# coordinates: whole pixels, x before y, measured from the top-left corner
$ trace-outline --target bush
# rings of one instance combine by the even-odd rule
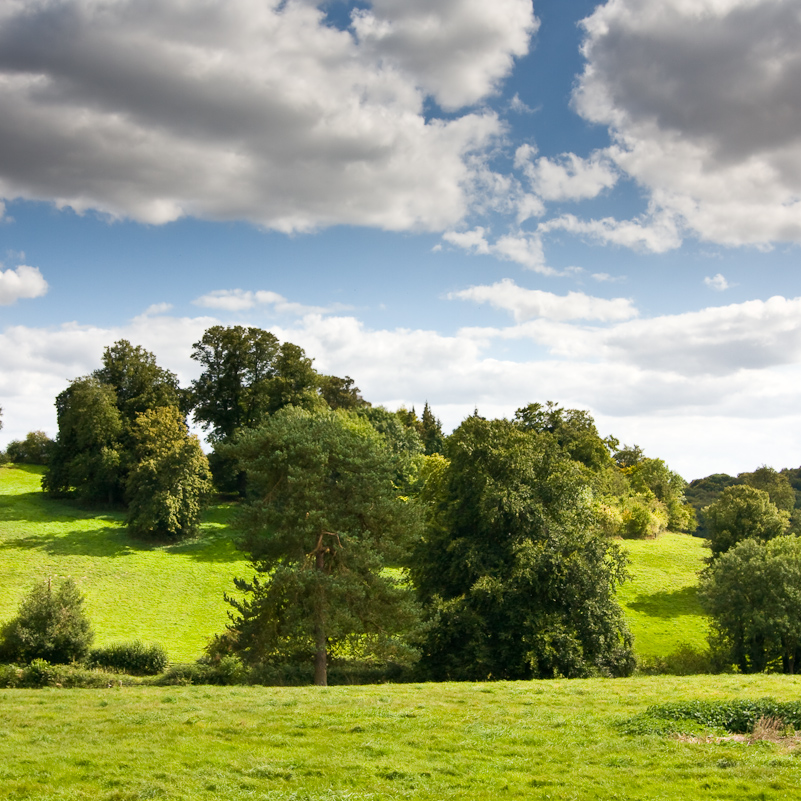
[[[662,656],[646,658],[640,661],[637,668],[638,672],[647,675],[670,675],[683,676],[720,673],[725,671],[714,653],[709,650],[700,650],[684,643],[675,652]]]
[[[169,662],[167,653],[163,646],[157,643],[146,644],[136,640],[129,642],[114,643],[105,647],[93,649],[88,658],[88,664],[93,667],[101,667],[133,675],[155,675],[165,671]]]
[[[68,663],[80,661],[86,657],[93,638],[93,633],[83,608],[83,597],[74,579],[68,578],[55,584],[50,579],[37,583],[21,602],[17,616],[5,624],[0,631],[0,660],[8,662],[29,663],[37,659],[43,659],[50,663]]]

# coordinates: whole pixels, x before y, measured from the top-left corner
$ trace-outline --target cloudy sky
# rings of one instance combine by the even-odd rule
[[[205,328],[214,323],[258,325],[304,347],[321,371],[352,376],[370,401],[393,407],[429,402],[448,429],[476,407],[486,416],[510,415],[522,404],[550,399],[593,412],[601,430],[664,460],[688,479],[712,473],[801,465],[801,49],[801,6],[793,0],[360,0],[3,0],[0,14],[0,446],[34,428],[55,435],[54,397],[71,379],[97,368],[103,347],[122,337],[145,346],[186,383],[198,373],[188,353]]]

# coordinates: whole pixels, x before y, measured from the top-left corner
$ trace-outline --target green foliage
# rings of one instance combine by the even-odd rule
[[[631,639],[615,597],[615,588],[625,577],[625,559],[620,550],[597,530],[590,492],[582,480],[583,469],[567,457],[556,437],[504,420],[488,421],[473,415],[446,440],[447,463],[434,461],[427,471],[435,485],[425,491],[432,503],[426,534],[415,553],[412,577],[431,619],[422,664],[433,679],[515,679],[551,676],[582,676],[597,672],[609,675],[624,675],[633,669]]]
[[[0,660],[11,662],[30,662],[39,659],[54,663],[68,663],[82,660],[87,654],[93,638],[93,633],[83,608],[84,599],[74,579],[67,578],[56,582],[49,579],[38,582],[22,600],[17,615],[0,629]]]
[[[667,513],[667,527],[676,531],[693,531],[697,525],[692,508],[685,504],[685,491],[687,484],[682,477],[669,469],[663,460],[641,457],[637,462],[625,470],[634,493],[646,496],[650,494],[662,505]]]
[[[610,452],[617,448],[619,442],[611,437],[604,439],[599,435],[593,419],[587,411],[561,408],[556,403],[549,401],[545,404],[533,403],[517,410],[514,420],[526,431],[551,434],[555,440],[571,459],[577,461],[594,470],[600,469],[611,461]]]
[[[127,524],[134,535],[168,539],[195,534],[199,526],[201,511],[212,491],[208,463],[197,438],[189,434],[178,410],[172,407],[161,407],[139,414],[132,430],[134,466],[128,476],[126,492],[128,503]]]
[[[157,643],[146,644],[139,640],[113,643],[104,647],[93,649],[88,655],[87,664],[92,667],[101,667],[132,675],[155,675],[165,671],[169,662],[167,653],[163,646]]]
[[[442,453],[444,446],[444,437],[442,429],[441,421],[435,417],[427,401],[426,401],[421,419],[421,438],[423,443],[425,455],[429,456],[435,454]]]
[[[317,380],[321,397],[332,410],[340,409],[352,410],[371,405],[361,396],[359,388],[355,386],[354,380],[349,376],[341,377],[330,375],[318,375]]]
[[[719,728],[734,733],[750,733],[761,719],[773,718],[794,729],[801,729],[801,701],[780,702],[772,698],[756,699],[738,699],[723,701],[693,700],[652,705],[644,712],[623,723],[624,732],[630,734],[683,732],[686,728],[674,723],[689,722],[697,727]]]
[[[637,669],[638,673],[649,675],[667,675],[684,676],[706,674],[723,672],[724,665],[720,665],[714,654],[708,649],[700,649],[686,643],[681,645],[673,652],[638,660]]]
[[[262,428],[240,434],[235,455],[247,472],[251,497],[242,514],[243,545],[259,574],[251,581],[237,580],[237,588],[249,595],[245,601],[230,600],[237,612],[238,648],[247,662],[315,660],[315,682],[324,684],[328,655],[390,654],[406,650],[399,638],[417,618],[409,589],[394,575],[383,570],[389,564],[398,564],[408,549],[416,521],[413,505],[399,498],[393,482],[397,461],[384,440],[365,419],[342,412],[313,412],[289,406],[270,417]]]
[[[745,484],[768,493],[772,503],[781,511],[792,512],[796,504],[796,495],[787,475],[777,472],[772,468],[764,465],[750,473],[738,473],[738,479],[742,480]]]
[[[784,534],[789,525],[789,514],[778,509],[771,501],[767,492],[747,485],[734,485],[724,489],[717,500],[704,509],[704,517],[713,557],[717,557],[745,539],[755,539],[763,542]]]
[[[792,673],[801,661],[801,539],[793,536],[781,536],[766,542],[748,538],[716,558],[701,578],[699,593],[702,604],[714,620],[713,644],[726,649],[732,662],[744,673],[763,671],[770,668]]]
[[[55,444],[43,431],[32,431],[27,434],[24,440],[13,440],[7,445],[6,454],[8,460],[17,464],[31,464],[44,465],[48,463]]]

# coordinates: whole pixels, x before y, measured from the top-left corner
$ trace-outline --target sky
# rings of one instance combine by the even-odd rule
[[[801,54],[801,6],[793,0],[397,0],[3,0],[0,20],[0,447],[34,429],[57,434],[54,398],[73,379],[98,368],[104,347],[123,337],[148,349],[186,385],[200,373],[190,350],[209,325],[255,325],[303,347],[321,372],[352,376],[367,400],[391,408],[430,405],[448,431],[476,409],[486,417],[510,416],[524,404],[549,401],[590,411],[601,431],[665,461],[685,478],[801,464]]]

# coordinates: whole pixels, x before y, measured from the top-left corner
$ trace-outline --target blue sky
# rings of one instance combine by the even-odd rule
[[[118,0],[102,5],[90,0],[8,0],[0,10],[0,400],[4,412],[0,446],[34,428],[56,434],[53,398],[70,380],[97,367],[103,347],[123,336],[148,348],[186,383],[198,373],[188,354],[208,324],[257,324],[303,346],[322,371],[352,376],[370,401],[393,407],[429,402],[449,429],[477,406],[486,416],[509,415],[526,402],[550,400],[592,411],[602,431],[662,458],[686,477],[801,464],[798,392],[801,357],[801,295],[798,242],[801,238],[801,12],[791,0],[572,0],[375,0],[371,2]]]

